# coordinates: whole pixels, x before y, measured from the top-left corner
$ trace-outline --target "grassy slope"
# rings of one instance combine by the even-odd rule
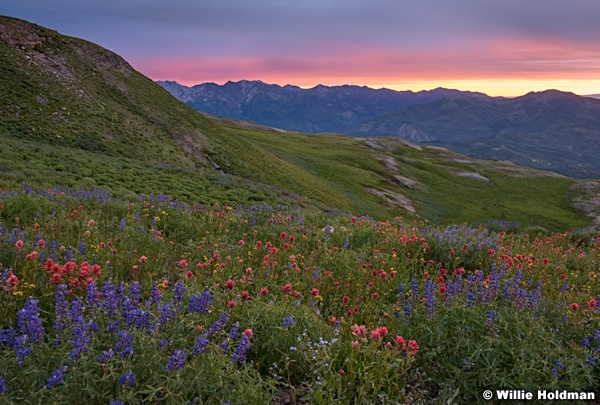
[[[466,222],[484,223],[492,219],[519,222],[524,225],[538,225],[554,229],[565,229],[584,226],[589,223],[588,219],[569,205],[568,189],[575,182],[569,178],[549,176],[545,173],[500,163],[466,158],[448,151],[432,148],[415,149],[393,141],[381,141],[389,144],[386,151],[376,151],[366,145],[364,140],[349,137],[310,135],[241,128],[230,125],[229,131],[243,139],[266,150],[296,167],[296,173],[308,173],[317,177],[320,184],[327,185],[331,198],[350,205],[352,212],[380,217],[382,200],[365,188],[394,191],[408,197],[421,215],[434,223],[443,224]],[[283,176],[278,172],[262,173],[262,181],[292,189],[302,189],[295,185],[294,178]],[[421,185],[412,189],[400,184],[394,179],[393,175],[400,175],[416,181]],[[467,177],[456,176],[451,172],[468,172],[477,173],[488,178],[488,182]],[[393,157],[399,169],[393,170],[384,165],[376,158]],[[388,212],[407,216],[407,212],[399,207],[388,207]]]
[[[585,217],[569,208],[565,197],[572,180],[542,177],[516,178],[478,162],[473,170],[493,180],[489,183],[453,176],[446,168],[466,169],[465,164],[449,161],[442,151],[431,149],[418,150],[399,144],[376,151],[359,139],[332,135],[320,136],[285,133],[257,128],[245,128],[226,120],[212,121],[171,97],[165,90],[134,70],[118,56],[96,45],[18,20],[0,17],[0,29],[16,38],[53,38],[33,47],[10,46],[0,41],[0,134],[2,149],[0,156],[0,187],[13,187],[23,181],[42,187],[58,185],[106,189],[128,199],[139,193],[161,192],[190,202],[269,203],[307,204],[385,219],[400,215],[409,216],[406,210],[374,195],[367,188],[398,193],[407,196],[421,215],[437,223],[464,222],[486,222],[490,219],[503,219],[561,229],[584,226],[589,222]],[[423,185],[420,189],[410,189],[399,184],[394,175],[410,177]],[[385,167],[380,160],[394,157],[398,168],[397,172]],[[226,174],[213,170],[217,164]]]
[[[588,222],[569,205],[568,196],[570,186],[575,182],[570,178],[546,176],[532,170],[513,173],[502,166],[474,159],[467,159],[478,163],[472,165],[454,161],[465,157],[436,149],[425,148],[421,151],[410,150],[409,153],[397,154],[400,170],[406,176],[415,178],[427,185],[426,189],[414,193],[414,197],[421,210],[423,216],[436,223],[454,223],[462,221],[485,222],[492,219],[519,222],[524,225],[538,225],[551,228],[560,227],[564,228],[584,226]],[[460,177],[451,173],[449,167],[457,171],[476,172],[488,178],[489,182],[467,177]]]

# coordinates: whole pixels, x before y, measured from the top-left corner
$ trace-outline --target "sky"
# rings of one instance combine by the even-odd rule
[[[583,94],[600,94],[600,1],[593,0],[120,0],[0,0],[0,14],[24,19],[69,35],[92,41],[121,55],[135,68],[153,80],[173,80],[188,86],[208,82],[222,84],[228,81],[255,80],[282,85],[290,84],[308,88],[317,85],[354,85],[415,91],[443,87],[483,92],[495,96],[517,96],[532,91],[555,89]]]

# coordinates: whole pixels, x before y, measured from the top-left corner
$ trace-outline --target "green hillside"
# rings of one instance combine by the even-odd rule
[[[119,56],[87,41],[64,36],[54,31],[8,17],[0,17],[0,188],[13,188],[24,182],[37,187],[52,187],[58,184],[77,188],[106,190],[121,198],[134,199],[138,194],[161,193],[192,203],[258,204],[263,203],[310,206],[329,211],[343,211],[384,220],[399,216],[410,218],[418,215],[438,224],[505,220],[554,229],[568,229],[590,225],[590,219],[571,206],[573,179],[511,165],[462,157],[442,149],[424,148],[399,140],[362,139],[332,135],[308,135],[278,131],[241,122],[207,118],[176,100],[165,90],[136,71]]]
[[[309,174],[328,187],[330,202],[340,207],[350,207],[352,212],[382,218],[382,213],[411,217],[410,206],[419,215],[436,224],[445,224],[466,222],[483,223],[493,220],[505,220],[522,224],[565,229],[584,226],[590,222],[582,213],[573,209],[570,200],[575,193],[571,189],[576,182],[569,178],[504,162],[481,160],[466,157],[441,148],[423,147],[398,139],[383,138],[367,140],[341,136],[325,136],[250,129],[230,121],[229,132],[293,165],[301,176]],[[279,172],[264,171],[256,174],[261,181],[290,189],[301,194],[302,188],[296,184],[296,177],[288,177]],[[250,168],[241,164],[236,169],[251,175]],[[226,120],[219,120],[223,126]]]

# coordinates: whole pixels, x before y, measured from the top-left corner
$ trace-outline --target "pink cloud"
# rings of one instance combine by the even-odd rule
[[[130,60],[133,66],[154,80],[175,80],[182,84],[191,85],[210,81],[220,83],[244,79],[253,80],[262,80],[269,83],[290,84],[308,87],[318,84],[364,84],[374,86],[418,80],[442,81],[447,80],[490,79],[596,79],[600,74],[600,45],[592,44],[581,45],[551,40],[533,40],[506,39],[439,50],[414,48],[408,49],[379,48],[362,44],[328,44],[325,51],[313,51],[309,54],[297,55],[257,56],[208,56],[165,58],[134,58]]]

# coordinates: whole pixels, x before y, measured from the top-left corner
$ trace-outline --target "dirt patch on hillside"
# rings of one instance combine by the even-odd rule
[[[389,156],[383,156],[382,155],[374,157],[383,164],[383,166],[390,170],[394,171],[398,171],[399,168],[397,163],[393,157]]]
[[[391,137],[389,138],[378,138],[370,139],[364,142],[364,145],[371,148],[376,150],[388,152],[392,152],[400,146],[407,146],[417,150],[422,150],[421,146],[417,144],[400,138],[395,138]]]
[[[366,188],[369,192],[381,198],[388,204],[392,206],[399,206],[403,208],[407,211],[412,214],[417,213],[410,199],[403,195],[389,190],[379,190],[371,188]]]
[[[456,171],[452,171],[451,169],[450,173],[454,175],[454,176],[461,177],[471,178],[476,180],[480,180],[486,182],[492,181],[490,179],[476,172]]]
[[[389,170],[396,172],[400,171],[397,161],[393,157],[384,155],[375,156],[375,159],[382,163],[383,166]],[[393,175],[393,178],[400,184],[406,187],[411,189],[422,188],[422,185],[418,182],[407,177],[400,175]]]
[[[409,178],[399,175],[393,175],[394,179],[396,180],[402,185],[410,189],[418,189],[423,188],[421,184],[421,183],[418,182]]]

